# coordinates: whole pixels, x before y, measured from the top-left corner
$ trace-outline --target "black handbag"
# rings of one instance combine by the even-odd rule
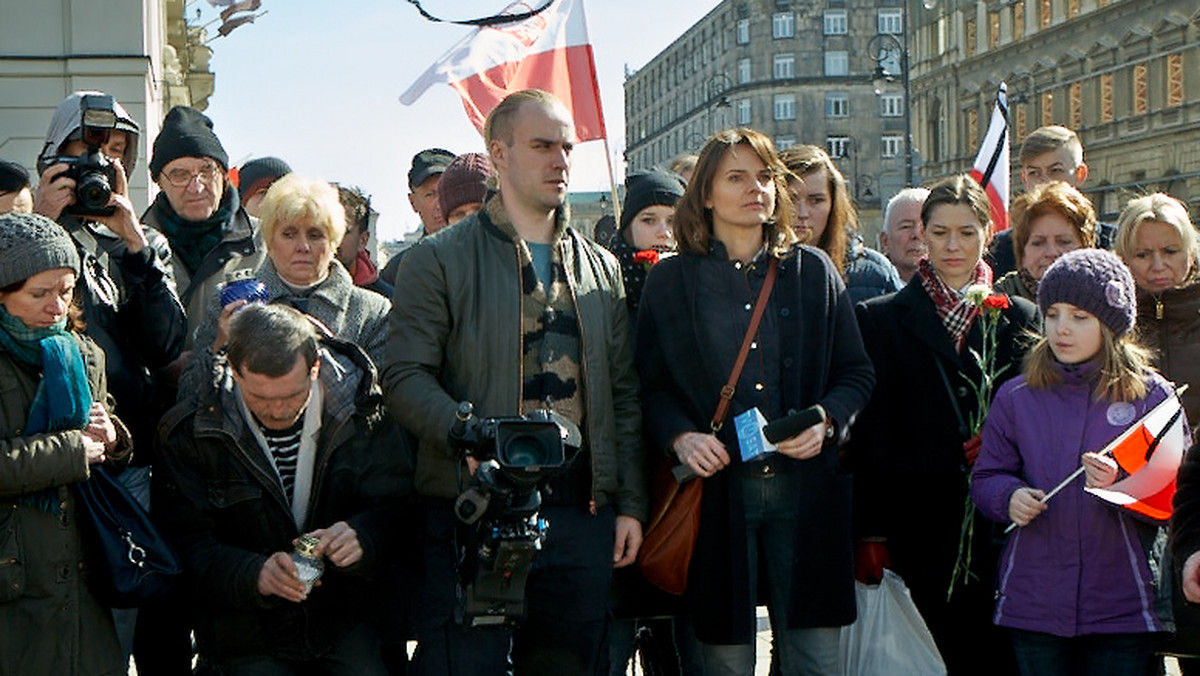
[[[178,557],[152,523],[148,514],[137,502],[130,492],[101,465],[92,465],[90,480],[75,485],[78,516],[83,537],[88,570],[88,585],[102,605],[117,608],[135,607],[167,592],[182,572]]]

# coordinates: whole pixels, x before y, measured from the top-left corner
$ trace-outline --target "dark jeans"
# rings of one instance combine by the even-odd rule
[[[1052,674],[1059,676],[1144,676],[1158,635],[1150,633],[1116,634],[1095,634],[1066,638],[1039,632],[1009,629],[1018,666],[1023,676],[1040,676]]]
[[[302,662],[282,659],[269,656],[248,656],[230,659],[216,666],[215,672],[224,676],[388,676],[381,658],[379,642],[374,630],[365,623],[345,636],[332,650],[319,658]]]
[[[424,570],[415,616],[419,644],[409,671],[420,676],[492,676],[505,673],[505,665],[511,664],[516,675],[592,676],[607,672],[606,632],[616,517],[609,506],[592,516],[585,507],[544,507],[541,513],[550,523],[545,547],[536,555],[526,588],[526,618],[515,632],[499,629],[470,629],[459,626],[454,619],[456,574],[454,562],[455,517],[448,507],[427,506],[425,512]]]
[[[642,652],[642,659],[653,661],[663,674],[683,676],[700,676],[704,673],[699,641],[695,635],[690,614],[673,617],[660,617],[638,620],[613,620],[609,633],[611,666],[609,676],[623,676],[629,673],[629,663],[639,642]]]

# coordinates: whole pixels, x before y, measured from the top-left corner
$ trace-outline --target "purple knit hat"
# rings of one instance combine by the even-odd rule
[[[1050,306],[1062,302],[1069,303],[1094,315],[1118,337],[1127,332],[1135,325],[1136,311],[1135,283],[1129,269],[1115,254],[1101,249],[1085,248],[1072,251],[1061,256],[1047,269],[1038,285],[1038,304],[1044,316]]]

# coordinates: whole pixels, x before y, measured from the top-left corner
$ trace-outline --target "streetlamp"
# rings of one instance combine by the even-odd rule
[[[902,110],[905,134],[904,161],[906,187],[913,187],[913,158],[911,118],[911,97],[909,55],[907,44],[907,26],[903,42],[891,33],[880,33],[872,37],[868,43],[868,52],[870,57],[876,64],[872,79],[875,96],[881,96],[889,85],[895,81],[897,75],[886,68],[885,62],[897,58],[904,95]]]
[[[709,118],[709,133],[716,133],[712,128],[712,108],[722,108],[721,124],[723,129],[728,126],[725,117],[725,110],[731,108],[731,103],[726,92],[732,85],[732,81],[726,74],[718,72],[711,77],[708,83],[709,92],[707,110]]]

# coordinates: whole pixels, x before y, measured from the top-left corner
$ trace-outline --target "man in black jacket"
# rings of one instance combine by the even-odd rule
[[[381,397],[370,360],[357,346],[328,337],[319,339],[315,326],[295,309],[279,305],[253,305],[233,317],[226,358],[193,403],[182,403],[165,417],[162,430],[166,449],[153,482],[158,521],[182,557],[201,659],[227,674],[289,673],[385,674],[376,636],[367,621],[380,595],[378,579],[386,561],[389,537],[397,531],[400,486],[396,429],[383,420]],[[307,591],[290,554],[303,534],[320,539],[313,554],[325,561],[320,585]]]

